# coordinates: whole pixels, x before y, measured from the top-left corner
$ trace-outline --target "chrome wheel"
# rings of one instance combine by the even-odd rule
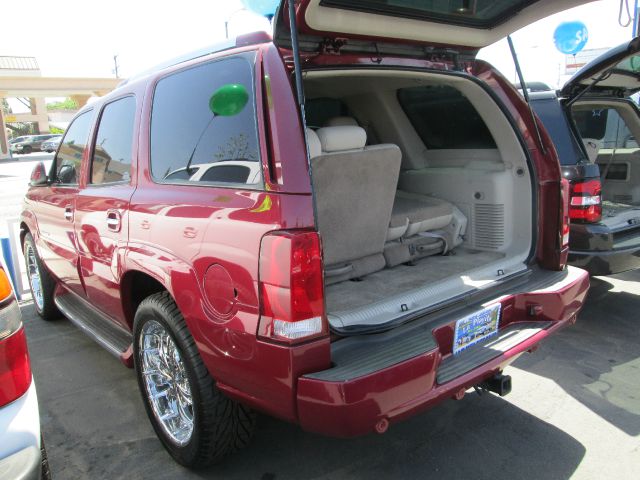
[[[139,349],[141,372],[146,394],[154,415],[165,432],[174,443],[179,446],[186,445],[192,437],[194,425],[193,403],[191,392],[191,388],[181,355],[173,339],[166,328],[156,320],[149,320],[143,325],[139,340]]]
[[[28,245],[26,254],[27,272],[34,301],[40,311],[44,308],[44,299],[42,287],[42,283],[40,274],[34,249],[31,245]]]

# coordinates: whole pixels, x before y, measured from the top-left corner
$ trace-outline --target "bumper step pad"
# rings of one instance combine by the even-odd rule
[[[531,337],[550,326],[553,322],[519,322],[508,326],[504,329],[499,331],[497,336],[493,336],[470,347],[457,355],[453,355],[448,357],[442,361],[437,373],[437,384],[443,384],[461,376],[479,366],[499,356]]]
[[[405,326],[381,334],[371,335],[353,336],[337,342],[332,346],[332,358],[334,366],[330,369],[305,375],[303,377],[325,381],[334,381],[338,382],[347,381],[370,374],[438,348],[430,330],[424,326],[418,327],[413,326],[409,328]]]

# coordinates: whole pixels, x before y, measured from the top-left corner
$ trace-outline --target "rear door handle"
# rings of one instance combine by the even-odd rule
[[[107,226],[110,231],[119,232],[121,228],[121,215],[119,211],[115,210],[109,210],[107,213]]]
[[[71,206],[66,206],[64,212],[64,216],[66,220],[71,221],[72,221],[73,217],[73,211]]]

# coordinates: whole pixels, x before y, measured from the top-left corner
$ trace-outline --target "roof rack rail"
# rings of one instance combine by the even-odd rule
[[[258,31],[239,35],[233,39],[204,47],[177,57],[157,65],[147,70],[123,80],[117,87],[125,85],[132,81],[160,71],[166,68],[180,64],[200,57],[230,49],[271,42],[272,38],[270,34],[264,31]]]

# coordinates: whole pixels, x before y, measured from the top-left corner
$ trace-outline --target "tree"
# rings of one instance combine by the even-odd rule
[[[1,107],[3,113],[5,114],[9,114],[13,113],[11,108],[8,102],[5,98],[2,98],[0,104],[0,109]]]
[[[78,105],[74,100],[70,98],[66,98],[63,102],[53,102],[46,105],[47,110],[78,110]]]

